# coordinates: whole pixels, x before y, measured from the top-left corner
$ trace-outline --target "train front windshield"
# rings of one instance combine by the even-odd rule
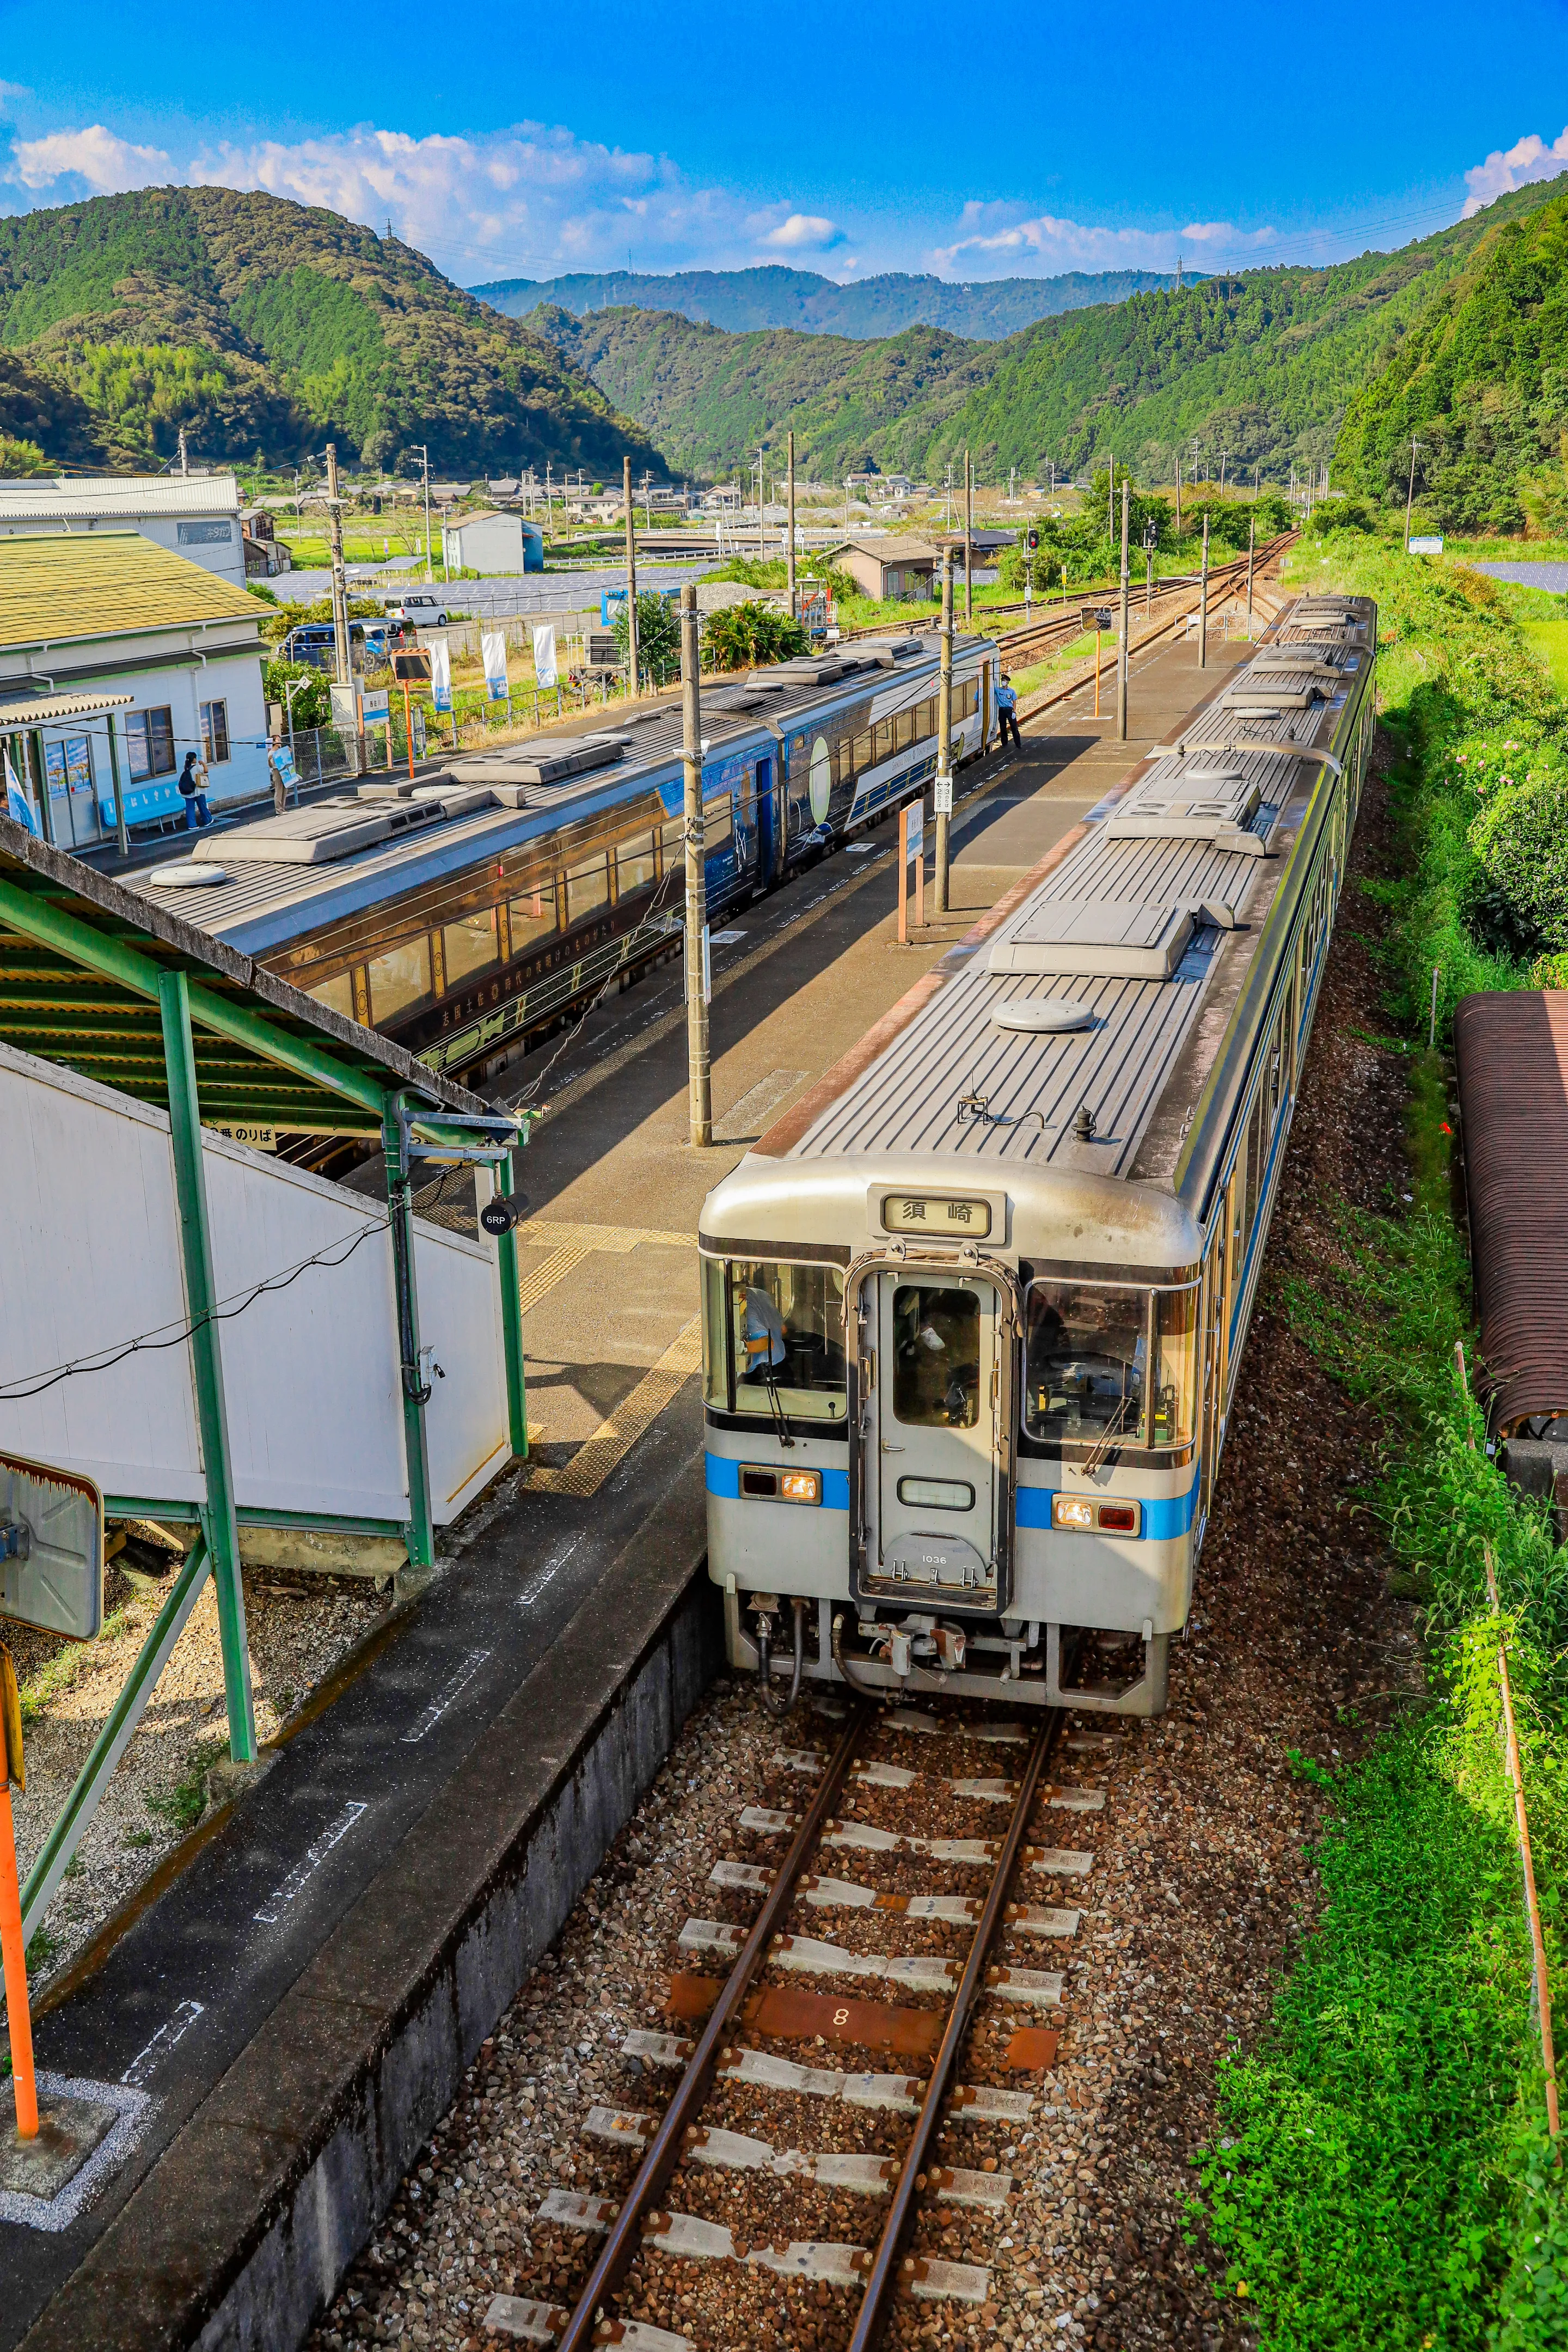
[[[705,1260],[707,1402],[717,1410],[758,1416],[842,1421],[845,1417],[844,1279],[842,1268],[820,1263]]]
[[[1036,1280],[1028,1291],[1025,1427],[1031,1438],[1093,1442],[1108,1437],[1160,1448],[1186,1444],[1193,1436],[1197,1379],[1197,1287],[1158,1292],[1103,1284]]]

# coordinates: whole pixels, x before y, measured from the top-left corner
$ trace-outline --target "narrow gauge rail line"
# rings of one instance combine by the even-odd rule
[[[956,2081],[958,2061],[988,1995],[1030,2015],[1061,2011],[1062,1975],[993,1962],[998,1938],[1071,1937],[1080,1913],[1009,1900],[1017,1871],[1082,1879],[1092,1855],[1026,1843],[1037,1805],[1088,1813],[1103,1808],[1103,1790],[1058,1788],[1046,1778],[1069,1719],[1054,1709],[1026,1726],[956,1707],[936,1716],[900,1706],[883,1711],[854,1701],[832,1752],[776,1750],[770,1772],[810,1775],[817,1786],[803,1814],[747,1806],[739,1827],[765,1840],[790,1834],[783,1863],[772,1870],[726,1858],[714,1864],[709,1885],[762,1897],[748,1927],[689,1918],[678,1939],[683,1952],[736,1956],[727,1979],[676,1973],[664,2011],[673,2022],[706,2019],[695,2043],[671,2032],[634,2030],[622,2053],[645,2066],[684,2069],[664,2116],[591,2108],[582,2136],[643,2154],[621,2200],[552,2189],[535,2221],[606,2236],[573,2310],[514,2295],[497,2297],[485,2320],[490,2332],[571,2352],[614,2343],[632,2352],[691,2352],[692,2337],[616,2312],[643,2254],[690,2263],[712,2283],[720,2264],[734,2270],[741,2300],[721,2336],[699,2316],[707,2342],[750,2342],[758,2270],[815,2285],[819,2304],[847,2289],[834,2330],[851,2352],[873,2352],[898,2295],[977,2307],[990,2296],[991,2269],[907,2252],[923,2204],[978,2209],[1004,2227],[1013,2178],[995,2165],[971,2173],[934,2162],[940,2130],[991,2125],[1017,2133],[1036,2105],[1031,2092]],[[875,2244],[758,2242],[709,2219],[661,2209],[669,2184],[686,2164],[715,2168],[889,2203]],[[802,2095],[915,2117],[901,2156],[789,2150],[699,2120],[721,2084],[768,2094]],[[939,1948],[894,1957],[781,1931],[796,1905],[971,1929],[962,1958]],[[985,1743],[1028,1748],[1018,1779],[925,1772],[867,1752],[889,1735],[908,1752]],[[930,2060],[928,2075],[841,2074],[786,2060],[762,2044],[823,2040]],[[952,1990],[945,2010],[757,1988],[764,1970],[830,1978],[873,1978],[909,1993]],[[982,2060],[979,2071],[1040,2074],[1055,2065],[1058,2032],[1013,2022],[1002,2060]],[[821,1845],[881,1860],[894,1892],[814,1874]],[[1009,1808],[1001,1837],[946,1836],[907,1828],[907,1809],[936,1801],[935,1828],[972,1826],[975,1808]],[[943,1867],[951,1874],[986,1872],[982,1894],[929,1894],[918,1883]],[[872,1816],[904,1800],[905,1826],[883,1828]],[[1071,1744],[1108,1754],[1115,1736],[1095,1732]],[[820,1698],[817,1712],[845,1713],[835,1699]]]

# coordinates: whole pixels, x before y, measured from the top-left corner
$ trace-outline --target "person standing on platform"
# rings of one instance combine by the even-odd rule
[[[1011,685],[1009,674],[1004,672],[996,691],[996,703],[998,723],[999,743],[1005,747],[1010,733],[1013,745],[1021,750],[1021,734],[1016,714],[1017,696]]]
[[[205,795],[209,772],[204,761],[193,750],[187,752],[183,769],[177,780],[177,788],[185,804],[186,830],[204,830],[212,821]]]

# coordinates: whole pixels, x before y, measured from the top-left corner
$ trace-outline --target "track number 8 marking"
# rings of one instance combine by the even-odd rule
[[[849,2020],[849,2011],[847,2008],[839,2008],[833,2013],[832,2023],[836,2026],[841,2026],[846,2025]]]

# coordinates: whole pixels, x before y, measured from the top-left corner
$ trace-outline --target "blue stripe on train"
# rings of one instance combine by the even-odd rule
[[[1188,1533],[1196,1517],[1197,1481],[1184,1495],[1143,1499],[1142,1535],[1145,1539],[1167,1540]],[[1049,1529],[1053,1489],[1019,1486],[1015,1496],[1015,1522],[1019,1528]],[[706,1456],[706,1491],[721,1498],[738,1499],[740,1463],[707,1453]],[[850,1504],[848,1471],[831,1468],[823,1470],[823,1507],[847,1512]]]
[[[706,1455],[706,1484],[707,1492],[722,1498],[738,1499],[740,1463],[716,1455],[709,1452]],[[850,1506],[848,1471],[826,1467],[822,1472],[822,1507],[847,1513]]]
[[[1197,1513],[1197,1479],[1185,1494],[1174,1496],[1146,1497],[1142,1500],[1142,1539],[1169,1540],[1189,1532]],[[1052,1496],[1058,1490],[1020,1485],[1015,1495],[1015,1523],[1019,1528],[1050,1529]]]

